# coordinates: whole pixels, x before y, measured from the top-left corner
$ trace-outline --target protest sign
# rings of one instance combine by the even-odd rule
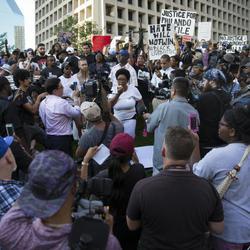
[[[73,34],[70,32],[59,32],[58,35],[58,41],[62,43],[66,43],[66,42],[70,41],[71,38]]]
[[[198,25],[198,41],[204,40],[205,41],[209,41],[211,38],[212,23],[210,22],[199,22]]]
[[[174,29],[173,25],[169,24],[154,24],[148,26],[148,34],[149,56],[150,60],[155,60],[160,59],[160,58],[163,54],[167,54],[170,56],[177,54],[175,48],[173,44],[174,33]]]
[[[219,49],[221,49],[225,48],[227,53],[234,53],[235,51],[236,50],[240,52],[241,52],[244,45],[247,45],[247,35],[223,35],[219,36]]]
[[[106,46],[110,44],[111,40],[111,36],[107,35],[108,36],[97,35],[93,35],[92,38],[92,42],[93,48],[91,49],[95,52],[100,51],[102,52],[104,46]]]
[[[175,10],[169,10],[163,9],[161,13],[161,18],[160,23],[163,24],[174,24],[174,29],[178,36],[179,35],[184,36],[184,35],[193,36],[194,34],[195,24],[196,12],[185,11]]]

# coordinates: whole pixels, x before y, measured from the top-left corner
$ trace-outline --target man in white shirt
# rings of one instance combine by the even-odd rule
[[[158,88],[160,83],[163,81],[165,76],[168,76],[166,77],[170,78],[170,73],[174,70],[171,66],[170,68],[170,58],[169,56],[165,54],[166,55],[162,55],[160,59],[161,69],[159,72],[155,72],[153,75],[151,82],[151,83],[154,87]]]
[[[112,91],[113,93],[117,93],[117,87],[118,85],[116,77],[116,73],[119,69],[123,68],[127,69],[130,73],[130,79],[128,83],[128,85],[138,86],[137,75],[135,70],[128,62],[129,54],[127,50],[121,49],[119,52],[118,58],[119,64],[118,64],[112,68],[109,77],[111,79],[112,83]]]
[[[49,149],[55,149],[63,151],[68,154],[72,156],[72,120],[76,120],[75,121],[81,117],[80,108],[71,106],[68,101],[62,98],[63,94],[63,87],[59,78],[52,78],[47,80],[46,85],[46,91],[48,92],[48,96],[41,103],[39,109],[39,113],[46,130],[47,138],[47,144]]]

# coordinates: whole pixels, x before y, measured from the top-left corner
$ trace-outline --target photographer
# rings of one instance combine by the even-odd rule
[[[0,239],[1,245],[4,249],[27,250],[39,249],[44,250],[48,249],[53,250],[70,250],[68,237],[72,229],[72,209],[77,188],[77,168],[72,158],[68,155],[60,151],[51,150],[49,151],[44,151],[36,156],[30,165],[30,169],[28,182],[23,189],[19,198],[15,204],[0,221]],[[109,233],[106,245],[106,250],[121,250],[120,246],[116,238]]]
[[[120,133],[115,136],[112,141],[110,145],[110,151],[111,157],[108,163],[108,169],[102,171],[98,173],[96,177],[101,179],[106,178],[112,179],[112,184],[113,182],[111,193],[109,198],[108,196],[110,211],[114,218],[113,233],[118,239],[121,245],[123,250],[136,250],[138,242],[140,235],[140,231],[131,232],[128,228],[126,222],[126,210],[129,199],[134,186],[137,182],[145,177],[145,173],[143,165],[139,164],[134,151],[134,141],[132,137],[124,133]],[[81,172],[83,178],[87,176],[87,168],[90,160],[96,153],[98,149],[95,147],[89,149],[83,161]],[[133,158],[134,164],[130,163]]]
[[[121,123],[117,120],[113,118],[111,122],[107,122],[103,121],[100,107],[94,102],[83,102],[80,109],[85,119],[92,126],[84,132],[79,141],[79,144],[76,151],[76,158],[83,158],[87,152],[90,147],[98,146],[103,143],[105,146],[109,147],[111,141],[115,136],[117,134],[123,132],[123,127]],[[90,176],[94,176],[98,171],[102,170],[101,166],[94,162],[92,162]]]
[[[174,69],[170,67],[170,57],[167,55],[162,55],[160,60],[161,68],[162,69],[158,70],[155,71],[151,80],[151,87],[156,97],[154,98],[152,102],[153,108],[154,111],[158,105],[164,102],[168,99],[166,96],[159,94],[159,91],[164,88],[170,89],[168,88],[170,88],[168,80],[170,79],[170,74]]]

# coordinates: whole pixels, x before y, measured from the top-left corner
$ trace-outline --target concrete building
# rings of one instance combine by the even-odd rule
[[[22,50],[25,48],[25,44],[24,23],[24,17],[22,13],[18,7],[15,1],[16,0],[1,0],[0,9],[0,15],[1,19],[0,26],[0,33],[7,33],[8,44],[11,46],[15,45],[14,46]]]
[[[123,35],[130,30],[139,30],[139,21],[141,18],[143,28],[147,29],[148,24],[155,24],[160,22],[161,9],[188,10],[198,12],[196,23],[200,21],[207,22],[212,22],[212,39],[217,41],[220,34],[224,35],[229,34],[247,35],[250,40],[250,0],[160,0],[74,0],[70,1],[64,0],[53,0],[36,0],[36,43],[42,41],[50,44],[55,37],[49,37],[50,31],[54,26],[63,21],[63,17],[71,12],[78,19],[79,24],[86,20],[95,22],[99,27],[103,29],[103,34]],[[67,8],[63,6],[71,6],[72,9]],[[197,35],[197,26],[195,30],[195,35]],[[68,11],[64,13],[64,9]]]

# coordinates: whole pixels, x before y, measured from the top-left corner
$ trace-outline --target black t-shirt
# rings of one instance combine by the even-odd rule
[[[40,69],[41,70],[45,68],[46,66],[47,59],[47,55],[42,56],[38,55],[37,55],[33,58],[32,58],[31,62],[34,62],[38,64]]]
[[[30,112],[25,109],[23,105],[27,103],[31,103],[32,105],[32,98],[29,96],[28,91],[25,92],[20,89],[19,88],[15,94],[13,101],[14,104],[17,108],[18,112],[18,114],[22,123],[23,124],[34,125],[34,115]]]
[[[124,181],[121,188],[121,193],[123,193],[123,200],[121,203],[117,204],[111,208],[114,216],[125,216],[126,214],[126,210],[129,199],[129,198],[134,187],[137,182],[145,177],[145,173],[144,166],[141,164],[134,164],[132,165],[131,165],[129,170],[125,173],[124,180]],[[96,176],[99,177],[108,178],[108,169],[102,171]]]
[[[173,249],[184,250],[201,250],[205,249],[205,239],[204,235],[208,230],[208,222],[219,222],[223,220],[223,210],[221,201],[217,192],[213,186],[209,182],[202,178],[198,177],[190,172],[165,170],[156,176],[139,181],[134,188],[130,198],[127,210],[128,217],[133,220],[140,220],[142,223],[142,232],[140,241],[142,249],[167,250]]]
[[[149,83],[150,77],[148,69],[146,67],[140,68],[139,67],[135,65],[134,68],[136,70],[138,82],[138,89],[143,97],[144,97],[148,96],[149,92]]]
[[[50,76],[50,72],[54,77],[57,76],[55,77],[60,77],[62,75],[62,71],[59,67],[55,66],[50,68],[47,67],[41,71],[41,76],[42,76],[46,79]]]
[[[85,59],[87,61],[88,65],[93,64],[91,63],[95,63],[95,54],[91,53],[87,55],[87,56],[82,54],[80,57],[81,59]]]
[[[6,127],[4,126],[8,123],[9,123],[13,124],[15,132],[18,136],[22,131],[22,124],[18,114],[18,110],[16,106],[6,98],[4,98],[0,97],[0,135],[3,136],[7,136]]]
[[[206,146],[210,146],[211,147],[223,145],[225,142],[221,141],[218,135],[219,122],[225,111],[230,105],[231,95],[226,92],[222,90],[211,90],[213,91],[206,92],[202,94],[196,104],[200,119],[200,124],[199,131],[200,141],[201,145]]]

